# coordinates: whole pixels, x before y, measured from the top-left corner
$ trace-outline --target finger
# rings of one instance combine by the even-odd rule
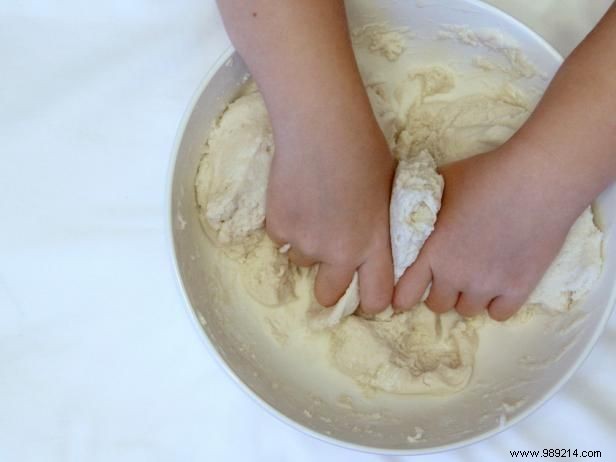
[[[277,232],[275,228],[266,220],[265,224],[266,232],[269,238],[278,246],[282,246],[288,243],[288,240],[283,237],[282,233]]]
[[[338,266],[322,262],[319,266],[315,282],[315,297],[320,304],[326,307],[334,305],[344,293],[349,286],[355,272],[355,268]]]
[[[397,311],[409,310],[421,301],[426,290],[429,286],[432,279],[432,272],[427,258],[423,258],[420,256],[404,273],[396,285],[393,302],[394,309]]]
[[[491,318],[497,321],[504,321],[508,319],[519,310],[526,300],[526,298],[502,295],[495,298],[488,306],[488,312]]]
[[[291,246],[287,253],[289,260],[290,261],[298,266],[303,267],[309,267],[315,264],[316,260],[313,259],[304,255],[299,251]]]
[[[461,315],[467,317],[473,317],[478,315],[485,311],[493,298],[493,297],[465,292],[460,295],[460,296],[455,307],[456,311]]]
[[[381,312],[391,304],[394,288],[393,262],[390,249],[387,247],[376,253],[360,266],[359,271],[360,302],[362,310],[368,314],[375,314]]]
[[[460,293],[454,286],[443,281],[442,279],[434,278],[432,284],[429,295],[425,302],[431,310],[437,313],[443,313],[452,309],[456,306]]]

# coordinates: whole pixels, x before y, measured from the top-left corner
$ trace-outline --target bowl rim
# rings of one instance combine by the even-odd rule
[[[341,448],[354,450],[365,453],[398,456],[428,455],[462,448],[490,438],[512,427],[525,419],[554,397],[557,393],[579,368],[592,351],[603,332],[616,303],[616,290],[612,293],[608,305],[591,338],[580,354],[577,360],[555,384],[544,392],[542,398],[535,401],[532,405],[503,424],[474,436],[451,443],[427,448],[392,449],[354,443],[333,437],[312,429],[284,414],[266,401],[238,377],[218,351],[204,329],[191,303],[181,275],[180,266],[175,246],[173,190],[177,160],[186,128],[198,101],[214,76],[225,63],[236,55],[236,50],[230,45],[215,61],[197,87],[190,100],[177,126],[167,171],[166,206],[165,244],[169,250],[169,256],[176,284],[185,312],[188,316],[194,329],[211,356],[233,382],[273,417],[304,434]],[[524,23],[495,6],[488,4],[481,0],[463,0],[467,3],[511,23],[521,29],[562,64],[564,58],[548,41]]]

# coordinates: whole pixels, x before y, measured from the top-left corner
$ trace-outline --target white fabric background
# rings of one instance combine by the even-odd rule
[[[295,460],[384,460],[389,458],[355,453],[314,440],[276,421],[236,387],[205,351],[186,316],[172,274],[164,236],[167,168],[176,128],[193,92],[218,55],[229,45],[213,0],[110,0],[104,1],[52,0],[28,1],[2,0],[0,10],[0,461],[102,461]],[[616,348],[616,321],[615,317],[594,351],[569,384],[543,408],[510,431],[468,448],[428,458],[432,460],[508,460],[510,449],[574,448],[603,450],[604,459],[616,458],[616,376],[613,371]],[[568,53],[603,13],[610,0],[537,0],[532,2],[494,1],[544,35],[563,53]]]

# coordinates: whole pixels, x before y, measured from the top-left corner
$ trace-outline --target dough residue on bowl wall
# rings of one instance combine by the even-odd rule
[[[211,251],[235,263],[247,301],[263,321],[263,328],[291,355],[311,347],[312,342],[323,341],[328,344],[326,362],[365,389],[401,394],[449,394],[463,389],[472,377],[481,329],[490,319],[466,319],[453,312],[442,315],[433,314],[422,302],[408,313],[393,315],[391,309],[370,320],[354,314],[359,302],[357,277],[336,307],[327,310],[317,304],[311,292],[315,271],[296,268],[281,250],[264,233],[266,187],[274,148],[272,131],[263,99],[254,85],[249,83],[238,98],[230,104],[210,132],[196,180],[196,192],[202,226],[212,242]],[[444,26],[440,38],[466,42],[471,46],[485,46],[502,51],[509,61],[510,69],[500,69],[506,77],[497,85],[477,86],[472,77],[443,63],[417,63],[410,67],[397,62],[405,52],[410,31],[372,24],[352,32],[372,107],[393,153],[400,162],[392,195],[391,232],[396,278],[411,264],[435,225],[443,188],[442,177],[435,171],[438,165],[494,149],[507,140],[524,122],[534,107],[535,99],[515,87],[515,79],[535,76],[534,66],[518,50],[498,37],[469,32],[456,26]],[[594,225],[592,209],[588,208],[574,225],[561,252],[518,317],[520,328],[532,322],[534,312],[565,312],[586,295],[601,274],[602,232]],[[372,69],[363,57],[374,53],[382,58],[379,69]],[[421,438],[421,431],[410,439]]]

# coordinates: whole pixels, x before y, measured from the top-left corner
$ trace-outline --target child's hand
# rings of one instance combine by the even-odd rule
[[[414,265],[407,270],[396,287],[394,306],[398,309],[409,309],[419,301],[431,281],[432,285],[426,304],[435,312],[444,312],[454,308],[463,316],[475,316],[486,309],[495,320],[505,320],[515,313],[526,300],[558,253],[577,215],[558,206],[559,200],[549,179],[538,172],[542,171],[520,152],[506,147],[445,166],[440,170],[446,180],[443,201],[434,232],[426,243]]]
[[[415,264],[407,270],[396,287],[393,306],[400,309],[409,308],[418,302],[431,280],[432,287],[426,303],[435,311],[442,312],[454,308],[463,315],[473,315],[486,309],[495,320],[507,319],[524,303],[560,249],[572,224],[593,199],[616,178],[616,127],[613,115],[616,109],[613,75],[616,71],[616,55],[609,52],[616,47],[616,4],[611,7],[595,29],[567,59],[555,77],[530,118],[504,146],[492,153],[478,156],[444,167],[445,186],[443,202],[434,233],[428,240]]]
[[[383,136],[377,125],[356,64],[347,27],[344,2],[328,0],[297,0],[288,2],[252,0],[218,0],[226,25],[234,44],[246,62],[264,97],[273,125],[276,147],[270,178],[266,216],[266,228],[275,241],[291,244],[291,259],[300,264],[320,263],[315,289],[317,300],[325,306],[333,305],[348,287],[355,271],[359,271],[361,306],[367,312],[378,312],[390,304],[393,291],[393,267],[389,239],[388,207],[394,164]]]
[[[276,242],[291,244],[290,259],[301,266],[320,264],[315,284],[315,294],[318,301],[325,306],[333,305],[348,287],[355,271],[359,271],[360,296],[362,309],[367,312],[378,312],[390,305],[393,292],[393,273],[389,234],[389,200],[394,167],[394,162],[383,136],[368,106],[361,97],[361,104],[351,102],[332,104],[329,111],[319,111],[313,116],[302,116],[293,120],[273,120],[276,148],[270,176],[267,202],[266,225],[269,234]]]

